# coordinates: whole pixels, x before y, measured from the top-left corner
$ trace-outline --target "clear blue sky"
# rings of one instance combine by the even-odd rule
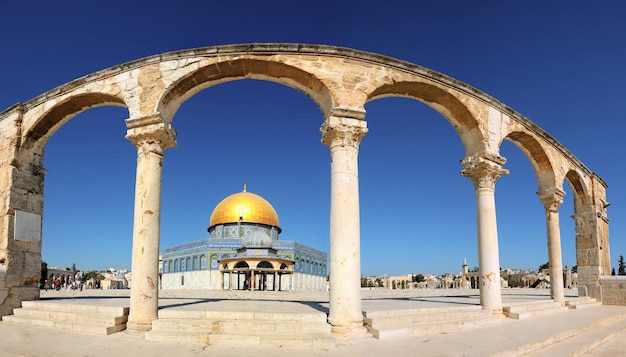
[[[476,87],[523,114],[553,136],[608,183],[611,261],[614,267],[620,254],[626,254],[626,189],[624,185],[626,74],[626,5],[621,1],[321,1],[315,2],[267,1],[210,2],[206,1],[0,1],[0,111],[74,79],[111,66],[163,52],[214,45],[259,42],[287,42],[335,45],[378,53],[424,66]],[[277,209],[283,230],[282,239],[295,240],[328,252],[329,182],[330,156],[318,130],[322,122],[320,111],[308,98],[296,90],[269,82],[242,80],[211,87],[188,100],[176,114],[173,124],[178,133],[178,147],[165,152],[163,182],[161,248],[209,236],[206,230],[213,207],[247,183],[248,190],[266,198]],[[478,266],[474,188],[469,179],[459,176],[464,151],[455,131],[442,116],[418,101],[389,97],[366,105],[369,133],[362,141],[360,155],[361,229],[362,274],[458,273],[465,257],[471,267]],[[120,108],[97,108],[78,115],[51,137],[45,152],[46,179],[43,230],[43,258],[51,266],[67,267],[75,262],[78,269],[130,268],[136,151],[125,138],[127,110]],[[534,269],[548,260],[544,211],[536,193],[538,185],[528,160],[514,144],[506,141],[501,151],[511,175],[499,179],[495,188],[502,268]],[[576,265],[572,193],[566,184],[566,198],[560,210],[564,266]]]

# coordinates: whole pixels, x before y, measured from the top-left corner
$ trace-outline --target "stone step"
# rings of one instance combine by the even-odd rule
[[[477,318],[484,316],[493,316],[492,312],[484,309],[479,306],[471,306],[473,307],[447,308],[408,309],[402,310],[374,311],[365,313],[366,321],[373,320],[378,327],[403,326],[420,323],[448,321],[467,320]]]
[[[573,298],[566,300],[566,306],[567,306],[571,309],[577,309],[593,307],[602,305],[602,303],[597,301],[593,298],[587,297],[580,297],[578,298]]]
[[[224,320],[246,320],[269,321],[275,321],[312,322],[319,322],[326,323],[327,318],[325,313],[285,313],[245,311],[205,311],[185,310],[163,309],[159,311],[159,318],[170,319],[206,319],[219,321]]]
[[[124,315],[118,316],[106,314],[92,313],[62,312],[57,311],[24,309],[24,308],[13,309],[14,316],[40,320],[46,320],[65,321],[72,322],[72,321],[85,323],[88,322],[92,324],[111,324],[115,325],[119,324],[126,323],[128,319],[128,315]]]
[[[162,309],[159,313],[159,318],[153,322],[151,331],[147,331],[144,336],[147,341],[204,344],[260,346],[279,347],[283,346],[296,347],[311,347],[336,348],[336,342],[331,333],[331,327],[326,320],[326,314],[322,312],[314,313],[283,313],[228,311],[201,311]]]
[[[174,343],[208,345],[244,346],[249,348],[257,346],[262,347],[273,347],[275,348],[284,347],[336,349],[337,345],[335,339],[329,334],[310,334],[306,336],[288,335],[269,335],[237,334],[210,334],[185,331],[174,331],[164,332],[151,330],[145,333],[144,337],[146,341],[165,343]]]
[[[366,327],[375,338],[384,339],[406,336],[420,336],[447,332],[492,325],[500,322],[504,319],[504,315],[493,315],[492,311],[484,310],[479,306],[477,307],[407,310],[397,310],[366,313]]]
[[[65,321],[41,320],[20,317],[13,315],[9,315],[7,316],[3,316],[2,321],[5,322],[42,327],[69,330],[74,332],[99,334],[106,335],[122,331],[126,328],[126,323],[115,325],[106,325],[86,323]]]
[[[26,309],[63,312],[94,313],[108,314],[117,316],[128,315],[129,311],[129,307],[94,305],[63,303],[58,303],[42,300],[33,300],[31,301],[22,301],[22,308]]]
[[[543,316],[555,313],[568,311],[568,307],[552,300],[545,301],[538,301],[513,304],[503,307],[503,312],[507,317],[515,319],[524,319],[539,316]]]
[[[626,313],[622,312],[611,316],[605,317],[595,321],[553,334],[547,334],[540,339],[534,340],[491,355],[491,357],[508,357],[515,356],[538,357],[566,356],[570,357],[586,355],[594,349],[615,337],[620,333],[626,331]],[[579,312],[571,312],[574,314]]]
[[[3,321],[19,324],[68,330],[83,333],[103,334],[107,335],[125,330],[128,319],[129,307],[124,307],[108,306],[77,304],[60,303],[38,300],[36,301],[22,301],[22,308],[15,308],[12,315],[2,317]]]
[[[311,322],[306,323],[300,322],[282,322],[262,320],[228,320],[224,321],[214,320],[184,319],[178,318],[175,319],[162,317],[152,323],[152,331],[194,331],[206,333],[218,333],[235,334],[239,331],[245,331],[245,333],[262,334],[297,334],[320,333],[330,333],[331,329],[329,323]]]

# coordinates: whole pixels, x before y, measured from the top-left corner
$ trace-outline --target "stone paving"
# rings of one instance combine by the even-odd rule
[[[141,336],[119,333],[106,336],[86,334],[0,322],[0,356],[7,356],[162,356],[194,356],[198,355],[237,356],[252,354],[259,356],[377,356],[387,355],[400,356],[477,356],[494,355],[511,348],[512,341],[523,342],[523,336],[541,333],[556,333],[604,314],[608,316],[626,311],[626,307],[604,306],[596,308],[551,316],[520,320],[507,319],[496,326],[451,333],[380,340],[372,338],[345,340],[339,340],[335,349],[320,349],[241,347],[211,345],[207,346],[175,343],[146,342]],[[296,312],[316,310],[328,311],[328,292],[255,292],[188,290],[168,290],[160,292],[160,308],[165,309],[219,309],[225,311],[267,311]],[[363,289],[362,294],[362,305],[364,311],[470,305],[479,305],[479,295],[477,290],[409,290]],[[42,291],[41,298],[66,303],[102,304],[124,306],[129,304],[129,290],[86,290],[82,292],[52,291]],[[504,289],[503,294],[503,303],[549,299],[549,290],[525,289]],[[616,356],[626,351],[625,332],[588,353],[587,356]],[[566,297],[576,296],[575,290],[566,290]]]

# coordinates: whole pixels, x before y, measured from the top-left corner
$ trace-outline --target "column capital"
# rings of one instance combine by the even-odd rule
[[[498,178],[503,175],[508,175],[509,171],[502,168],[507,159],[493,154],[485,153],[480,154],[472,155],[468,156],[460,161],[464,168],[461,172],[461,175],[471,179],[476,189],[483,188],[495,188],[495,183]]]
[[[558,188],[554,187],[546,189],[536,193],[540,198],[541,203],[545,206],[546,211],[553,212],[557,212],[559,207],[563,203],[563,199],[565,192]]]
[[[320,131],[322,134],[322,143],[331,147],[332,148],[338,146],[348,146],[358,148],[361,141],[368,131],[366,121],[361,118],[357,118],[345,116],[330,115],[325,121],[324,124],[320,127]],[[342,112],[341,114],[346,114],[346,112]]]
[[[162,155],[167,148],[176,147],[176,133],[170,124],[164,123],[160,115],[157,114],[140,118],[130,118],[125,121],[128,128],[126,138],[131,141],[138,150],[145,150]]]

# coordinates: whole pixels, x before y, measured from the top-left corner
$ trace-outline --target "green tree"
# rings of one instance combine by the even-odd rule
[[[539,273],[542,272],[543,269],[549,269],[549,262],[547,262],[539,266],[538,271]]]
[[[615,276],[616,274],[615,269],[613,266],[611,273],[612,276]]]
[[[367,278],[363,276],[361,278],[361,287],[367,287]]]
[[[425,281],[425,277],[421,274],[417,274],[413,276],[413,282],[419,283]]]
[[[41,272],[40,283],[43,284],[47,278],[48,274],[48,263],[42,260],[41,263]]]
[[[622,255],[621,254],[619,258],[618,275],[626,275],[626,266],[624,260],[624,256]]]
[[[104,276],[100,273],[96,271],[89,271],[91,272],[86,272],[82,277],[85,282],[93,278],[98,284],[103,280],[104,280]]]
[[[376,287],[383,287],[383,283],[381,278],[376,278]]]
[[[478,268],[477,266],[473,268],[469,271],[472,272],[479,272],[479,267]]]

